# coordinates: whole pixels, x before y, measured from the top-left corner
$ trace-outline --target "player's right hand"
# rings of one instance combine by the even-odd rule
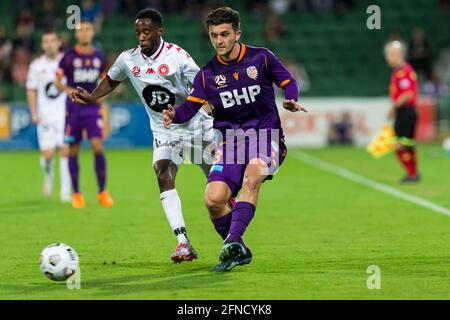
[[[87,90],[83,88],[78,86],[77,88],[70,93],[70,97],[72,101],[72,102],[77,103],[83,104],[87,104],[95,102],[95,101],[92,97],[92,96]]]
[[[387,117],[388,120],[393,120],[395,118],[395,114],[396,112],[395,107],[392,107],[389,111]]]
[[[170,124],[171,124],[175,116],[175,108],[171,105],[169,104],[167,109],[165,110],[163,110],[163,124],[165,128],[169,128]]]
[[[40,122],[40,118],[38,114],[37,113],[33,113],[31,117],[32,117],[32,122],[35,124],[39,124]]]

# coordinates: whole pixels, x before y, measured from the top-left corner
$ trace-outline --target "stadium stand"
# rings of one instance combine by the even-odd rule
[[[420,27],[428,37],[432,57],[436,57],[440,49],[450,46],[450,38],[445,30],[450,30],[450,11],[439,8],[438,1],[422,0],[398,0],[394,1],[384,0],[379,1],[357,0],[351,9],[343,11],[328,10],[317,12],[290,10],[280,17],[286,31],[270,43],[265,36],[266,16],[257,11],[242,14],[244,41],[254,45],[267,46],[277,52],[280,57],[293,60],[302,65],[310,76],[311,88],[305,95],[314,96],[367,96],[386,95],[390,72],[384,61],[382,51],[384,42],[394,33],[400,35],[404,40],[409,41],[411,32],[415,27]],[[205,63],[213,54],[198,14],[187,14],[183,12],[165,13],[165,38],[182,46],[196,59],[199,65]],[[116,12],[106,17],[97,38],[106,54],[113,52],[117,53],[136,44],[132,18]],[[0,25],[5,26],[10,36],[14,34],[15,22],[10,13],[19,14],[12,1],[0,1]],[[376,3],[381,7],[382,26],[381,30],[367,30],[366,25],[366,7]],[[23,86],[2,80],[1,89],[5,95],[3,99],[10,100],[25,100],[25,92]],[[233,0],[226,3],[238,9],[244,7],[246,2]],[[58,1],[60,16],[65,16],[64,5],[72,1]],[[40,30],[36,29],[32,35],[35,43],[39,43]]]

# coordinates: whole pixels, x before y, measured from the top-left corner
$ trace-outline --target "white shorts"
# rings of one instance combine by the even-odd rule
[[[157,132],[153,132],[153,164],[160,160],[170,160],[178,166],[185,160],[198,165],[206,163],[211,165],[214,160],[214,153],[215,141],[214,130],[211,126],[203,136],[193,137],[189,134],[183,135],[176,134],[174,130],[174,134]]]
[[[64,144],[64,122],[60,121],[62,122],[41,123],[37,125],[37,133],[40,151],[44,150],[53,149],[60,147]]]

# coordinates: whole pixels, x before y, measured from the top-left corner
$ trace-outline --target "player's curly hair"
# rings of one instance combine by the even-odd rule
[[[214,10],[208,14],[204,21],[206,29],[211,25],[215,25],[214,26],[226,23],[232,23],[232,28],[236,31],[240,29],[240,17],[239,12],[229,7],[221,7]]]
[[[161,14],[158,10],[151,8],[146,8],[148,9],[144,9],[137,13],[135,20],[140,19],[151,19],[152,23],[158,27],[163,27],[163,19]]]

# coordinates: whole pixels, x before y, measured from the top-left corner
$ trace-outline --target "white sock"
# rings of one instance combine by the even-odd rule
[[[49,161],[46,161],[44,157],[44,156],[41,155],[40,160],[40,164],[46,178],[51,180],[52,178],[53,180],[53,159]]]
[[[172,229],[175,233],[177,237],[178,243],[186,243],[189,241],[186,235],[184,219],[183,218],[181,206],[181,202],[176,189],[172,189],[164,192],[160,194],[160,197],[164,211]]]
[[[61,196],[65,196],[70,195],[71,184],[71,180],[70,175],[68,164],[68,157],[61,157],[60,160],[60,172],[61,192]]]

